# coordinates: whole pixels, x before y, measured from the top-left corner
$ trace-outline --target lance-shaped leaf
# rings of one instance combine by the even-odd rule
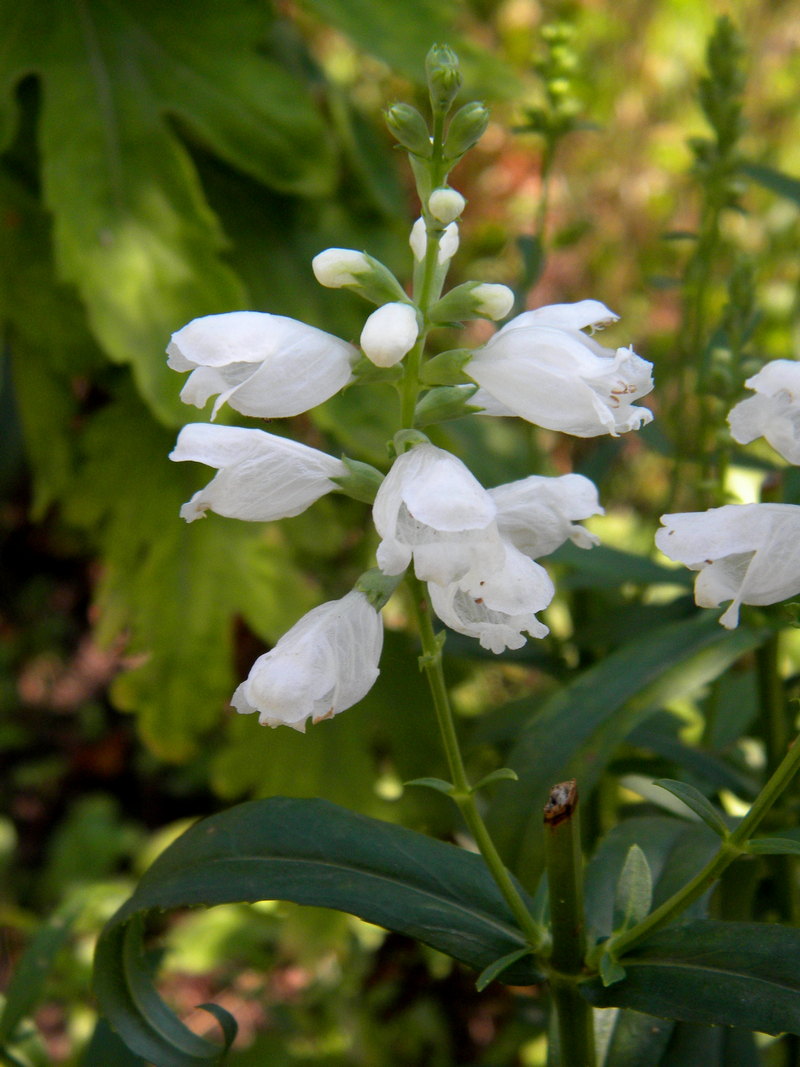
[[[233,272],[220,258],[224,237],[205,200],[190,155],[174,131],[173,120],[217,156],[281,192],[312,195],[327,191],[333,176],[327,133],[304,84],[264,53],[271,26],[266,7],[240,0],[224,4],[201,0],[189,7],[146,0],[136,4],[87,0],[79,4],[61,4],[53,0],[27,5],[0,0],[4,45],[0,59],[0,145],[6,147],[17,121],[13,93],[20,80],[33,74],[42,85],[39,125],[44,199],[53,216],[56,259],[63,278],[76,286],[86,304],[93,333],[113,360],[132,364],[140,390],[161,419],[179,421],[176,384],[164,364],[163,349],[172,331],[198,315],[243,307],[247,297]]]
[[[637,844],[632,844],[628,851],[617,886],[615,904],[615,931],[626,930],[644,919],[649,912],[652,900],[653,882],[651,871],[645,854]]]
[[[416,938],[482,972],[505,957],[502,981],[526,985],[541,978],[526,950],[525,939],[479,856],[411,831],[355,814],[323,801],[274,797],[242,804],[195,824],[163,853],[143,877],[135,893],[109,922],[98,943],[95,970],[95,990],[102,1011],[132,1050],[168,1067],[213,1062],[221,1049],[199,1039],[173,1017],[153,987],[142,950],[141,927],[143,916],[153,909],[275,899],[344,910],[373,923]]]
[[[669,701],[692,693],[723,673],[736,658],[765,640],[768,632],[744,629],[721,633],[714,619],[702,614],[655,630],[611,654],[542,704],[528,703],[530,718],[504,761],[519,774],[519,782],[510,787],[499,784],[489,812],[490,828],[507,864],[528,884],[533,884],[541,871],[542,837],[540,821],[532,814],[546,801],[546,783],[575,776],[585,794],[595,784],[617,748],[632,730]]]
[[[800,931],[775,924],[701,921],[686,926],[664,930],[621,959],[627,977],[606,988],[599,977],[582,984],[581,993],[596,1007],[624,1007],[653,1015],[690,1022],[735,1026],[766,1033],[800,1033]]]
[[[660,779],[652,783],[664,789],[680,800],[716,833],[724,840],[730,832],[723,816],[700,791],[690,784],[670,779]]]

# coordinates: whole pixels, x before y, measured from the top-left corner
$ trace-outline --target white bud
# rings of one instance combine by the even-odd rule
[[[369,316],[362,331],[360,341],[362,349],[369,360],[379,367],[390,367],[398,363],[413,346],[418,336],[419,330],[416,310],[411,304],[399,302],[391,302],[380,307]]]
[[[452,221],[445,229],[440,239],[437,260],[439,267],[450,260],[457,250],[459,245],[459,236],[458,225]],[[415,258],[418,262],[422,262],[425,257],[427,245],[427,237],[426,226],[423,218],[418,218],[414,224],[410,234],[409,243]]]
[[[312,259],[312,269],[317,280],[321,285],[331,288],[340,288],[350,285],[358,284],[360,276],[371,273],[372,269],[370,262],[365,254],[352,249],[330,248],[319,253]]]
[[[466,199],[455,190],[449,187],[441,187],[431,193],[428,203],[428,209],[435,219],[445,224],[451,223],[460,217],[466,205]]]
[[[514,303],[514,293],[510,288],[502,284],[488,283],[482,283],[472,290],[472,297],[475,303],[476,310],[481,314],[495,321],[505,318],[512,308]]]

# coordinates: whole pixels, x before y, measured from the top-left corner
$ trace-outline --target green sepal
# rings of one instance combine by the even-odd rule
[[[416,426],[425,426],[465,416],[481,410],[480,406],[470,405],[469,401],[478,389],[477,384],[467,385],[443,386],[434,387],[425,394],[416,406],[414,419]]]
[[[397,432],[393,438],[390,447],[390,453],[394,456],[398,456],[421,444],[431,444],[429,438],[423,433],[416,429],[404,429]]]
[[[462,78],[458,58],[454,51],[447,45],[434,44],[430,49],[425,60],[426,77],[433,113],[447,114],[462,84]]]
[[[481,972],[476,980],[475,985],[478,992],[481,992],[508,967],[532,952],[529,946],[509,953],[495,961],[488,966]]]
[[[610,953],[606,952],[600,959],[599,968],[600,977],[604,987],[608,987],[622,980],[626,977],[626,973],[625,969]]]
[[[446,641],[446,630],[440,630],[435,634],[434,639],[435,647],[433,651],[422,654],[418,658],[418,665],[421,672],[428,667],[436,663],[441,658],[441,651]]]
[[[490,115],[489,111],[483,103],[475,101],[466,104],[457,111],[450,122],[444,146],[445,159],[450,163],[455,162],[480,140],[488,125]]]
[[[430,159],[432,151],[430,132],[424,118],[416,108],[404,102],[399,102],[388,108],[385,113],[385,120],[389,130],[402,147],[414,155],[424,159]]]
[[[800,840],[768,836],[753,839],[747,842],[746,849],[747,853],[754,855],[800,855]]]
[[[408,302],[408,296],[400,283],[393,273],[382,263],[368,253],[362,252],[367,264],[366,269],[354,275],[354,281],[337,287],[354,292],[366,300],[379,306],[389,302]]]
[[[371,384],[377,382],[383,384],[400,382],[403,377],[403,369],[401,364],[390,367],[379,367],[363,355],[357,361],[352,369],[354,381],[360,384]]]
[[[474,793],[495,782],[507,780],[514,781],[518,781],[518,775],[514,770],[508,767],[503,767],[494,770],[479,780],[476,784],[471,787],[470,792]]]
[[[344,494],[354,499],[370,504],[374,502],[375,497],[384,477],[382,473],[367,463],[342,456],[342,462],[347,469],[348,474],[330,478]]]
[[[722,815],[699,790],[689,784],[669,779],[658,779],[653,784],[669,792],[680,800],[702,820],[708,826],[725,841],[729,835],[729,829]]]
[[[450,385],[469,384],[462,370],[473,356],[472,350],[464,348],[457,348],[440,353],[426,362],[421,369],[420,380],[427,385]]]
[[[360,576],[355,584],[354,588],[364,594],[370,603],[376,610],[380,610],[387,602],[404,576],[402,572],[396,575],[386,575],[378,568],[371,568]]]
[[[454,784],[442,779],[435,777],[421,777],[403,783],[404,787],[417,786],[431,789],[449,796],[453,796],[457,790]]]

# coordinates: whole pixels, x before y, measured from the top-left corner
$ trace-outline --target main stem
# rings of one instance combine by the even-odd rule
[[[424,584],[414,577],[406,576],[422,645],[421,667],[425,672],[432,695],[438,723],[454,789],[452,796],[490,872],[532,949],[539,949],[544,939],[544,931],[531,915],[499,854],[477,806],[463,762],[442,667],[441,642],[433,630],[429,600]]]

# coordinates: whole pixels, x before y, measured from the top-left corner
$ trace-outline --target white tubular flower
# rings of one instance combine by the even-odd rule
[[[738,626],[740,604],[765,605],[779,602],[800,592],[800,507],[791,504],[765,504],[728,505],[698,513],[676,513],[662,516],[663,528],[656,533],[656,544],[665,555],[699,572],[695,584],[695,600],[700,607],[717,607],[728,599],[732,602],[719,621],[728,629]]]
[[[535,613],[546,608],[555,593],[552,581],[543,568],[511,545],[507,545],[503,566],[475,584],[472,591],[456,580],[445,587],[431,582],[428,586],[434,611],[445,624],[457,632],[478,639],[482,647],[499,655],[505,648],[516,649],[525,645],[524,632],[541,639],[549,632],[548,627],[537,619]]]
[[[219,472],[206,487],[195,494],[180,510],[180,514],[188,523],[204,516],[208,509],[221,515],[251,521],[268,521],[298,515],[323,495],[337,488],[332,478],[346,476],[347,469],[342,461],[303,444],[260,430],[200,423],[187,425],[180,432],[170,459],[177,461],[195,461],[216,468]]]
[[[451,222],[445,228],[439,242],[439,248],[437,258],[437,264],[441,266],[448,262],[456,252],[459,246],[459,231],[456,222]],[[414,257],[420,263],[425,257],[427,245],[427,237],[426,226],[423,218],[418,218],[412,227],[409,241]]]
[[[652,390],[651,365],[628,348],[606,349],[581,331],[618,318],[598,301],[588,300],[570,304],[555,305],[520,314],[498,331],[487,344],[477,350],[465,370],[480,387],[472,402],[483,406],[485,414],[514,414],[542,427],[586,438],[606,433],[616,436],[650,422],[653,414],[647,409],[633,406],[632,402]]]
[[[568,474],[558,477],[532,476],[491,489],[489,493],[497,507],[497,522],[501,535],[532,559],[548,555],[568,540],[583,548],[590,548],[599,543],[599,538],[574,521],[605,513],[599,503],[597,488],[591,480],[578,474]]]
[[[383,305],[371,314],[366,321],[360,337],[360,344],[365,354],[372,363],[381,367],[390,367],[395,365],[410,351],[417,339],[419,331],[416,309],[410,303],[392,302]]]
[[[448,224],[458,219],[461,215],[466,205],[466,200],[460,193],[449,187],[442,187],[433,191],[429,197],[428,208],[431,214],[437,221]]]
[[[756,374],[744,383],[757,394],[735,405],[728,417],[731,434],[737,442],[746,445],[762,435],[776,451],[790,463],[800,465],[800,361],[779,359],[768,363]]]
[[[382,648],[383,630],[380,614],[372,607],[364,594],[354,590],[339,600],[326,603],[310,611],[281,638],[272,650],[260,657],[253,666],[248,677],[235,691],[231,701],[237,712],[243,714],[258,713],[260,724],[272,726],[287,725],[303,733],[309,718],[315,723],[335,715],[360,701],[373,685],[379,673],[378,664]]]
[[[401,574],[413,559],[417,578],[445,585],[460,580],[467,588],[477,573],[491,572],[502,564],[505,549],[495,522],[496,508],[492,499],[460,460],[451,454],[430,444],[422,443],[399,456],[378,490],[373,508],[373,520],[382,539],[377,552],[378,565],[384,574]]]
[[[168,347],[168,364],[174,371],[192,371],[181,392],[182,401],[202,408],[212,395],[219,394],[213,408],[212,420],[224,402],[243,414],[265,418],[288,417],[302,413],[330,398],[352,379],[352,364],[359,358],[355,347],[328,333],[287,317],[251,311],[242,311],[202,317],[192,321],[174,334]]]
[[[361,276],[370,273],[372,268],[370,262],[365,254],[356,250],[339,248],[329,248],[317,254],[312,260],[312,269],[317,281],[323,286],[331,288],[340,288],[350,285],[357,285]]]

